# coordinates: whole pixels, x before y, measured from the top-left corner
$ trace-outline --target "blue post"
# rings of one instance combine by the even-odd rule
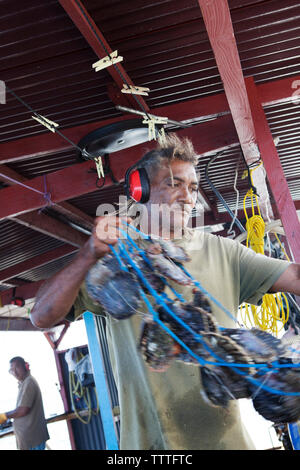
[[[288,423],[288,427],[291,443],[292,441],[293,449],[296,450],[300,450],[300,443],[299,424],[297,423],[290,423],[289,425]]]
[[[107,450],[118,450],[118,443],[114,425],[114,421],[109,393],[104,366],[102,358],[102,354],[96,329],[94,315],[87,310],[83,315],[85,323],[88,339],[88,346],[93,369],[94,377],[98,399],[101,416],[104,432]]]

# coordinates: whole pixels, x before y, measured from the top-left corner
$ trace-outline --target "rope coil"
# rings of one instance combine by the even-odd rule
[[[265,294],[262,299],[262,304],[258,307],[254,305],[246,303],[240,306],[240,310],[244,325],[249,328],[254,326],[271,333],[277,336],[288,320],[289,316],[289,304],[285,293],[277,293],[275,294]],[[265,223],[261,215],[257,196],[251,188],[244,197],[244,211],[247,222],[246,223],[247,237],[246,246],[251,248],[255,253],[264,254]],[[251,199],[252,215],[249,219],[246,209],[246,202],[247,198]],[[262,164],[260,163],[257,167],[250,170],[250,179],[252,184],[252,172]],[[254,201],[255,199],[258,214],[255,213]],[[277,325],[281,322],[281,328]]]

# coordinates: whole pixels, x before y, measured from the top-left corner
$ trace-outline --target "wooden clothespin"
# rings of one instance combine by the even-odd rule
[[[59,127],[59,124],[52,121],[45,117],[41,115],[38,115],[34,116],[33,114],[32,118],[47,128],[52,132],[55,133],[55,129]]]
[[[158,117],[151,115],[151,117],[145,117],[143,121],[142,120],[143,124],[148,124],[148,139],[151,140],[156,140],[156,136],[155,125],[158,124],[164,125],[167,124],[168,120],[168,118],[166,117]]]
[[[100,180],[103,176],[104,178],[104,171],[103,167],[102,160],[101,156],[94,158],[95,161],[98,177]]]
[[[116,50],[106,56],[93,64],[92,63],[92,68],[96,69],[95,70],[95,72],[97,72],[112,65],[122,61],[123,59],[123,57],[122,56],[118,56],[118,51]]]
[[[123,84],[123,89],[120,91],[123,93],[141,95],[148,96],[148,92],[150,92],[150,89],[146,87],[140,87],[132,85]]]

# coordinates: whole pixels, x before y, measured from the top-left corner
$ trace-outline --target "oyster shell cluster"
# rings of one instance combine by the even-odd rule
[[[147,294],[151,293],[142,282],[132,264],[123,259],[123,267],[113,254],[109,254],[97,262],[89,272],[86,278],[86,285],[89,295],[102,306],[107,313],[118,319],[125,319],[137,313],[143,315],[142,328],[138,347],[145,361],[152,370],[165,371],[175,361],[179,361],[200,367],[203,397],[212,405],[226,407],[230,401],[242,398],[250,398],[255,408],[265,419],[278,423],[296,422],[300,417],[300,367],[290,367],[293,363],[290,350],[282,341],[259,329],[220,328],[212,314],[209,302],[198,289],[193,289],[193,281],[180,267],[181,263],[190,261],[183,249],[165,240],[151,240],[146,244],[145,251],[146,257],[141,256],[141,252],[135,252],[132,258],[135,264],[142,272],[149,285],[159,294],[163,292],[167,281],[191,287],[194,293],[192,302],[171,301],[166,299],[165,305],[156,307],[157,319],[142,311],[141,289]]]

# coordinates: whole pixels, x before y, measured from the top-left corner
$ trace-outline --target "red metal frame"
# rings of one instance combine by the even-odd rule
[[[12,163],[22,159],[28,159],[46,155],[71,148],[70,144],[57,134],[53,134],[49,132],[38,136],[23,138],[10,142],[0,143],[0,164]],[[153,114],[160,116],[165,116],[171,119],[179,121],[189,119],[194,119],[202,117],[210,117],[230,112],[230,110],[226,96],[223,92],[219,94],[175,104],[158,107],[152,110]],[[261,101],[265,107],[268,104],[290,101],[293,99],[292,94],[293,93],[292,84],[295,80],[300,80],[300,75],[295,77],[278,80],[272,82],[272,86],[268,83],[258,85],[258,90]],[[128,115],[68,128],[63,130],[63,134],[72,141],[76,143],[83,137],[90,132],[98,128],[124,120],[136,118],[132,114]],[[207,124],[215,125],[216,121]]]
[[[256,137],[272,193],[274,197],[279,214],[293,255],[296,262],[300,263],[300,225],[294,202],[292,199],[286,179],[283,171],[278,153],[262,106],[260,100],[253,77],[246,78],[246,85],[251,108],[253,122],[255,127]]]
[[[73,0],[59,0],[60,3],[89,44],[100,59],[112,53],[113,51],[103,35],[85,8],[80,0],[75,1]],[[138,84],[134,84],[126,72],[120,62],[114,66],[111,66],[106,69],[121,90],[125,80],[128,85],[140,85]],[[129,95],[128,100],[132,105],[136,106],[138,105],[137,101],[140,103],[144,110],[149,111],[149,108],[142,96],[136,96],[136,100],[133,96]],[[116,70],[120,70],[120,73]]]
[[[45,253],[41,254],[8,268],[4,269],[0,271],[0,282],[4,281],[17,276],[27,271],[44,265],[50,262],[63,257],[73,252],[77,251],[77,247],[66,245],[51,250]]]

